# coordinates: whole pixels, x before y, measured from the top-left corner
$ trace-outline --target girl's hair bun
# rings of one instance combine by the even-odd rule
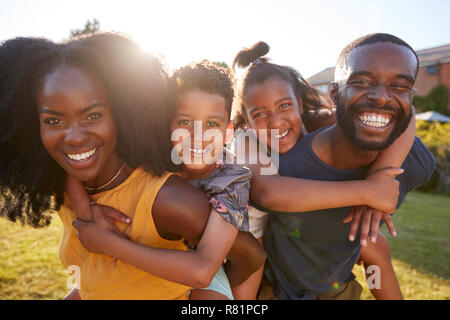
[[[261,41],[256,43],[252,46],[250,48],[246,48],[240,51],[235,57],[233,63],[233,71],[236,65],[242,68],[249,66],[253,62],[259,58],[263,57],[269,52],[270,48],[268,44]]]

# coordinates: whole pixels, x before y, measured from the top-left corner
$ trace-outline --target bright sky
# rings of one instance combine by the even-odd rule
[[[260,40],[267,42],[271,48],[269,55],[273,62],[293,66],[307,78],[327,67],[334,65],[338,55],[345,45],[360,36],[375,32],[385,32],[397,35],[417,50],[450,43],[450,0],[369,0],[365,1],[355,0],[229,0],[219,1],[187,0],[183,1],[165,0],[155,1],[117,0],[0,0],[0,41],[19,36],[34,36],[45,37],[55,41],[67,39],[72,29],[82,29],[86,21],[95,17],[100,23],[101,31],[120,31],[137,40],[145,50],[162,53],[171,69],[190,62],[205,59],[216,61],[224,61],[230,66],[235,55],[241,48],[247,47]]]

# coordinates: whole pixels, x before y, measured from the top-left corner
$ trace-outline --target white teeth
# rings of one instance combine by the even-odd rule
[[[279,139],[280,139],[286,136],[287,135],[289,130],[286,130],[285,132],[279,135],[275,135],[276,138]]]
[[[391,116],[389,115],[369,113],[364,113],[359,115],[359,118],[365,125],[375,127],[384,127],[388,125],[391,119]]]
[[[201,154],[205,152],[206,152],[207,148],[203,149],[198,149],[188,148],[189,151],[196,153]]]
[[[67,156],[69,159],[79,161],[83,161],[91,157],[96,151],[95,147],[93,150],[80,154],[67,154]]]

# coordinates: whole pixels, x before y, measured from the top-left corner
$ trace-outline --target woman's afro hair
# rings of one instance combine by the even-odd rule
[[[167,71],[158,59],[142,51],[133,41],[119,34],[107,33],[93,35],[73,40],[63,44],[57,44],[44,39],[28,38],[17,38],[5,41],[0,47],[0,214],[12,221],[16,221],[36,227],[47,226],[51,220],[50,213],[59,209],[64,200],[65,180],[65,173],[61,168],[48,154],[41,142],[37,100],[37,95],[46,75],[61,66],[69,66],[79,68],[102,82],[106,90],[118,132],[117,152],[130,166],[143,168],[155,175],[160,175],[165,171],[177,169],[170,159],[171,144],[168,124],[170,120],[167,104],[170,95]]]

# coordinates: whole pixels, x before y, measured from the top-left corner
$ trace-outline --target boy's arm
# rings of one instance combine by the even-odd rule
[[[174,234],[181,234],[193,244],[197,245],[202,235],[207,219],[204,215],[204,209],[197,211],[205,205],[209,208],[209,202],[196,203],[189,193],[178,190],[180,186],[173,184],[169,184],[167,190],[161,190],[158,195],[161,204],[166,203],[170,204],[171,209],[166,211],[159,221],[158,225],[164,230],[169,231]],[[227,256],[228,261],[226,267],[228,278],[232,287],[241,283],[249,277],[262,266],[266,258],[265,252],[256,239],[249,232],[239,232],[233,245]],[[180,178],[176,177],[199,195],[206,200],[206,196],[200,191],[196,189]],[[178,219],[181,215],[183,222],[175,224],[170,222],[173,219]],[[217,232],[214,236],[215,243],[223,240]],[[175,193],[177,196],[177,200],[175,204],[171,199]],[[153,214],[159,214],[155,210]],[[187,202],[190,206],[185,206]],[[159,204],[155,201],[155,205]],[[164,209],[159,212],[164,212]]]
[[[235,287],[243,282],[259,269],[264,264],[266,257],[266,253],[263,248],[250,232],[246,232],[240,231],[234,244],[228,255],[225,267],[231,288]]]
[[[88,206],[93,217],[93,222],[88,223],[78,220],[74,220],[74,226],[79,230],[80,240],[85,247],[92,252],[108,254],[150,273],[168,280],[184,284],[193,287],[203,287],[208,285],[235,241],[237,230],[214,211],[209,215],[210,207],[205,195],[178,177],[170,177],[159,193],[154,204],[152,212],[158,232],[167,239],[179,239],[183,236],[193,243],[198,245],[196,251],[180,251],[147,247],[130,241],[117,232],[113,224],[105,219],[101,211],[105,208],[97,205]],[[72,198],[78,198],[74,203],[73,207],[74,211],[87,206],[81,204],[90,201],[83,190],[79,190],[77,195],[72,194]],[[252,265],[252,260],[244,261],[242,265]],[[206,233],[202,236],[204,228]],[[205,230],[205,224],[209,225]],[[218,238],[218,234],[223,236]]]
[[[93,218],[90,206],[95,202],[91,202],[82,184],[72,176],[68,175],[66,179],[66,193],[69,199],[72,206],[73,211],[78,218],[84,221],[91,221]],[[102,206],[102,212],[111,222],[116,221],[122,223],[127,224],[131,223],[131,219],[124,214],[110,207]]]
[[[237,230],[213,210],[208,221],[203,235],[195,251],[184,251],[149,247],[129,240],[118,235],[108,226],[108,222],[103,216],[100,206],[93,206],[94,222],[86,223],[75,220],[74,225],[80,232],[80,241],[92,252],[106,254],[163,279],[179,283],[195,288],[200,288],[208,286],[217,271],[222,264],[236,238]],[[217,234],[222,234],[219,242],[217,238]]]

